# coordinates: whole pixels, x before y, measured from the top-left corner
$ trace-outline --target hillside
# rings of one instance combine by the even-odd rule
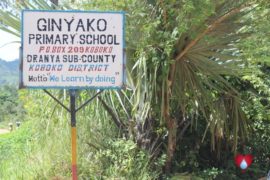
[[[1,59],[0,60],[0,85],[7,84],[18,84],[19,74],[19,60],[9,61],[5,61]]]

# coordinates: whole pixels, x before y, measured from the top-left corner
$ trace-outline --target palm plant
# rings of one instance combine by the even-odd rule
[[[132,103],[132,117],[138,126],[136,130],[140,132],[140,127],[149,123],[148,120],[157,121],[162,124],[164,122],[168,131],[166,171],[170,170],[174,154],[177,146],[181,146],[177,140],[183,136],[188,126],[193,124],[198,116],[203,116],[208,123],[205,132],[211,132],[212,149],[217,150],[222,140],[227,138],[227,142],[233,142],[233,150],[236,150],[239,139],[243,140],[247,137],[248,127],[246,119],[241,107],[241,102],[238,96],[238,92],[229,82],[231,77],[237,78],[241,76],[243,72],[244,62],[237,44],[249,34],[246,30],[249,25],[249,21],[245,17],[249,16],[258,5],[256,2],[227,1],[215,2],[217,1],[194,3],[171,3],[163,1],[153,2],[143,2],[147,12],[144,17],[146,20],[141,31],[143,42],[136,46],[135,61],[130,71],[131,75],[129,79],[130,86],[133,92],[129,99]],[[139,37],[137,29],[133,32],[137,39]],[[145,135],[150,133],[145,130],[138,137]],[[155,145],[156,141],[150,138],[149,141]],[[149,142],[146,135],[144,142]],[[132,54],[132,48],[128,49]],[[151,14],[147,18],[146,14]]]

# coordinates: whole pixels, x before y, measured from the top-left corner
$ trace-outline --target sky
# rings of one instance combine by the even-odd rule
[[[20,43],[12,43],[11,42],[17,41],[21,41],[19,40],[21,39],[11,34],[5,32],[1,30],[0,31],[0,59],[6,60],[7,61],[11,61],[19,58],[19,51]],[[12,44],[6,44],[9,43],[10,43]]]

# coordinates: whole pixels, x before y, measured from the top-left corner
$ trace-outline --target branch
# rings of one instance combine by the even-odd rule
[[[101,103],[107,112],[111,115],[112,119],[116,125],[119,129],[123,130],[125,127],[124,123],[119,119],[118,119],[113,111],[106,103],[101,97],[98,97],[98,98],[101,102]]]
[[[86,144],[90,146],[91,147],[92,147],[97,150],[99,150],[99,148],[97,146],[90,142],[86,142]]]
[[[175,61],[175,62],[170,65],[170,68],[167,82],[168,84],[169,89],[171,90],[173,85],[172,86],[174,79],[176,66],[176,62],[181,60],[188,51],[194,46],[207,34],[216,28],[217,26],[228,18],[238,13],[243,9],[252,5],[253,4],[249,4],[245,3],[239,7],[232,9],[228,12],[220,17],[211,24],[201,33],[193,40],[187,45],[181,53],[176,56]]]
[[[216,28],[217,26],[228,18],[238,13],[243,9],[252,5],[253,4],[243,4],[242,6],[235,8],[231,10],[222,16],[220,17],[216,20],[210,25],[201,33],[185,47],[185,49],[179,54],[177,56],[175,60],[175,61],[179,61],[193,46],[197,44],[197,42],[201,40],[204,36]]]
[[[184,126],[181,131],[180,131],[178,135],[177,140],[178,142],[180,139],[180,142],[183,138],[184,134],[189,126],[191,125],[191,121],[188,121]]]

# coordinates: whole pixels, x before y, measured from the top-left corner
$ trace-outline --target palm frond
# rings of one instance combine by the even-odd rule
[[[239,6],[227,11],[223,15],[217,16],[213,16],[206,20],[209,24],[203,32],[198,34],[196,38],[187,42],[183,41],[188,38],[183,38],[180,43],[184,47],[175,58],[175,64],[172,63],[169,78],[173,83],[172,99],[179,102],[180,111],[192,113],[201,113],[204,117],[208,124],[205,132],[210,131],[211,135],[212,149],[216,150],[223,138],[233,142],[234,151],[237,147],[239,137],[243,138],[247,136],[247,121],[241,107],[240,101],[237,97],[238,93],[236,89],[229,83],[229,77],[241,77],[244,61],[241,56],[241,52],[237,45],[239,41],[249,36],[249,32],[241,32],[241,28],[249,26],[249,21],[240,21],[241,18],[251,12],[251,10],[254,4],[250,3],[242,3]],[[225,95],[228,100],[219,100]],[[217,15],[222,12],[216,12]]]

